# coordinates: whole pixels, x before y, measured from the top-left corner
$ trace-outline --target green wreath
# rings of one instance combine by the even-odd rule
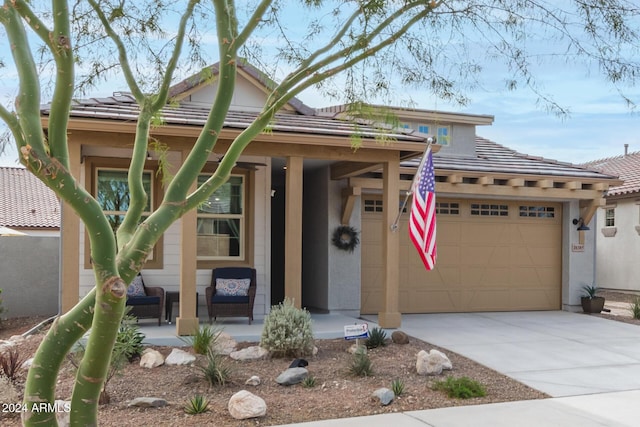
[[[340,225],[342,226],[337,227],[333,234],[332,239],[332,243],[338,248],[352,253],[359,243],[358,231],[354,228],[349,226],[344,226]]]

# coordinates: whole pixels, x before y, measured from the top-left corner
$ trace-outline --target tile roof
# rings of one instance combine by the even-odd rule
[[[436,154],[433,159],[435,168],[442,170],[456,170],[468,172],[516,174],[529,174],[539,176],[545,176],[569,178],[608,180],[615,179],[616,176],[586,167],[544,158],[523,154],[482,137],[476,137],[476,157],[462,156],[456,156]],[[403,162],[403,166],[417,166],[420,159]]]
[[[34,229],[38,228],[51,229],[58,229],[60,225],[60,205],[55,193],[51,190],[34,175],[25,169],[17,167],[0,167],[0,225],[13,228]]]
[[[357,122],[347,121],[336,118],[305,114],[277,113],[270,127],[270,131],[316,134],[348,137],[357,133],[363,137],[375,138],[380,136],[380,128],[368,122]],[[138,105],[131,94],[117,94],[106,98],[93,98],[74,101],[70,113],[70,117],[79,118],[135,122],[139,113]],[[196,102],[184,101],[174,105],[169,105],[162,110],[163,124],[170,125],[204,126],[211,108]],[[229,110],[225,119],[224,127],[242,129],[248,127],[257,117],[258,113],[233,110]],[[385,136],[399,141],[424,142],[425,135],[411,129],[394,128],[385,130]],[[51,104],[41,106],[41,113],[46,116],[50,114]]]
[[[621,185],[612,187],[607,191],[607,196],[622,195],[627,195],[640,192],[640,152],[634,152],[623,155],[591,161],[584,164],[586,166],[610,174],[617,175],[625,182]]]

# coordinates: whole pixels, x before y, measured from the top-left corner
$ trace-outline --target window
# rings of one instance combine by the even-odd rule
[[[555,208],[547,206],[519,206],[519,217],[544,218],[555,218]]]
[[[418,127],[418,131],[422,133],[429,134],[430,127],[426,125],[419,125]]]
[[[490,204],[485,204],[471,203],[471,215],[484,216],[508,216],[508,205]]]
[[[436,202],[436,214],[445,215],[459,215],[459,203],[440,202]]]
[[[447,146],[450,145],[450,130],[449,126],[439,126],[437,129],[437,142],[439,145],[443,145]]]
[[[383,212],[382,204],[382,200],[378,199],[365,199],[364,202],[364,212]]]
[[[217,189],[204,204],[198,207],[197,214],[197,256],[199,260],[244,260],[245,253],[245,177],[241,175],[232,175],[229,180]],[[200,175],[198,179],[198,185],[203,183],[210,177],[206,175]]]
[[[614,227],[615,225],[615,208],[610,207],[605,209],[605,226],[608,227]]]
[[[103,210],[114,232],[115,232],[122,223],[130,204],[130,195],[128,181],[128,170],[131,159],[121,158],[91,157],[85,157],[87,170],[87,181],[86,186],[91,192]],[[143,187],[147,195],[147,204],[143,212],[141,221],[145,220],[157,207],[162,197],[161,179],[157,177],[157,162],[147,161],[143,174]],[[164,239],[162,235],[156,243],[144,266],[145,269],[163,269],[163,257]],[[92,266],[89,235],[85,232],[84,243],[84,267],[89,270]]]
[[[95,193],[98,202],[105,213],[112,228],[115,233],[118,228],[123,221],[130,204],[130,195],[128,183],[128,171],[124,169],[96,168],[96,188]],[[144,189],[147,195],[147,205],[144,211],[143,219],[151,213],[151,206],[153,205],[152,180],[153,175],[151,171],[145,171],[143,174],[143,183]]]

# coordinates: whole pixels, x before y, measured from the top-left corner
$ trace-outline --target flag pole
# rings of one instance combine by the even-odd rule
[[[406,192],[405,198],[394,221],[390,227],[392,231],[397,232],[399,227],[398,225],[401,215],[405,208],[407,204],[409,196],[413,194],[416,183],[416,179],[418,178],[426,160],[426,156],[425,155],[428,150],[437,139],[434,137],[430,136],[425,140],[427,140],[427,144],[425,148],[419,165],[413,178],[409,191]]]

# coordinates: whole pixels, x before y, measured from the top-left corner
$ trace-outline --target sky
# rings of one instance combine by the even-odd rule
[[[471,101],[468,105],[461,107],[436,101],[427,93],[423,93],[418,89],[402,88],[398,90],[417,102],[415,108],[495,116],[491,126],[478,126],[477,134],[522,153],[570,163],[580,163],[603,158],[622,155],[627,143],[629,152],[640,151],[640,116],[629,109],[618,94],[594,72],[564,61],[540,66],[535,73],[543,91],[552,94],[559,104],[570,111],[569,117],[560,118],[543,110],[536,102],[536,96],[525,88],[506,92],[500,71],[492,64],[487,64],[486,71],[481,77],[482,89],[467,93]],[[323,107],[336,103],[321,96],[314,90],[307,90],[298,97],[312,107]],[[3,77],[0,81],[0,101],[5,101],[16,91],[11,79]],[[111,83],[91,92],[91,96],[107,96],[118,90],[126,90],[126,86],[116,87]],[[14,148],[10,148],[0,159],[0,166],[17,165],[17,155]],[[640,88],[627,88],[625,94],[636,100],[640,100]],[[5,46],[0,42],[0,58],[6,57]]]

